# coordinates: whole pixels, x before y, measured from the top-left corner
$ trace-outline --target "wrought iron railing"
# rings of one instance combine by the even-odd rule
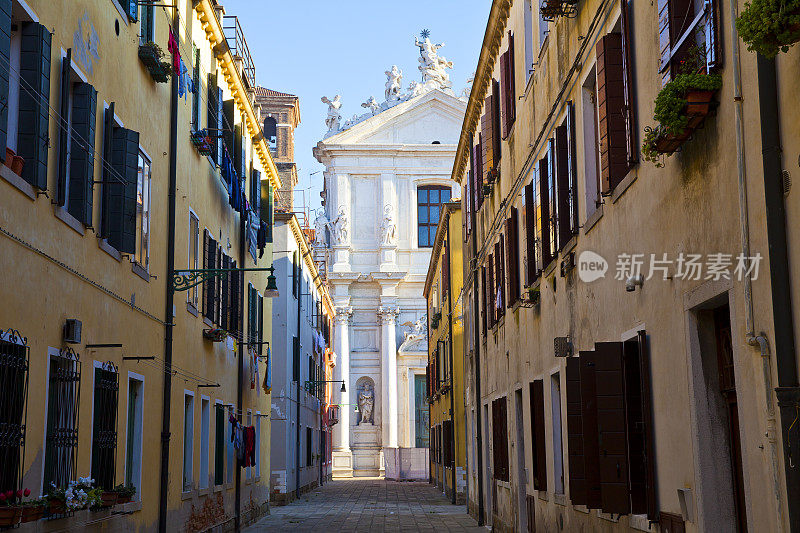
[[[75,479],[75,459],[78,441],[79,403],[80,394],[81,364],[78,353],[68,347],[61,350],[58,355],[51,356],[50,360],[45,457],[44,491],[48,490],[52,484],[61,488],[66,487],[70,481]]]
[[[24,461],[29,361],[29,349],[26,338],[21,336],[16,330],[0,331],[0,491],[20,490],[22,482],[22,470]]]
[[[107,490],[112,490],[115,485],[115,458],[117,442],[117,415],[119,380],[118,368],[112,362],[105,362],[103,366],[95,369],[94,396],[94,411],[91,473],[97,487],[101,487]]]
[[[255,71],[255,65],[249,50],[241,25],[239,24],[237,16],[224,16],[222,21],[223,29],[227,43],[233,57],[242,61],[242,68],[245,82],[249,88],[256,88]]]

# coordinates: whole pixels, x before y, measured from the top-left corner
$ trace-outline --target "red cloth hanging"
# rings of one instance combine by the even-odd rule
[[[168,50],[172,53],[173,63],[173,68],[175,75],[180,76],[180,51],[178,42],[175,37],[174,32],[170,30],[169,35],[168,46]]]
[[[244,428],[245,453],[244,464],[245,467],[251,466],[255,466],[256,462],[255,455],[255,429],[252,425],[248,427]]]

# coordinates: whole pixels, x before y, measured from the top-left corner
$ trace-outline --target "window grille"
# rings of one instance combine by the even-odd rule
[[[56,355],[51,356],[50,360],[45,459],[44,490],[47,491],[52,483],[57,487],[66,487],[71,479],[75,479],[75,458],[78,441],[78,410],[80,390],[81,370],[80,355],[68,347],[63,349]]]
[[[102,367],[95,368],[94,383],[94,409],[91,474],[96,486],[109,490],[113,489],[115,485],[115,456],[117,441],[117,414],[119,379],[118,369],[112,362],[105,362]]]
[[[0,331],[0,466],[0,491],[19,490],[22,486],[22,465],[24,460],[29,359],[29,349],[26,339],[16,331],[10,329],[5,332]]]

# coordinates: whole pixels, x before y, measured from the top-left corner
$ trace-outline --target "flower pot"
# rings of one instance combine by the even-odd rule
[[[13,164],[13,160],[16,154],[13,150],[7,147],[6,149],[6,153],[4,162],[5,166],[11,168],[12,164]]]
[[[106,491],[102,493],[100,506],[106,508],[111,507],[117,503],[118,497],[118,493],[111,491]]]
[[[118,495],[117,504],[123,504],[128,503],[132,500],[132,496],[130,495]]]
[[[24,166],[25,160],[21,156],[15,155],[12,162],[11,169],[16,175],[21,175]]]
[[[18,524],[21,518],[22,512],[22,508],[14,506],[5,506],[0,508],[0,527],[9,527]]]
[[[688,103],[686,109],[686,115],[706,117],[710,111],[714,95],[716,91],[697,90],[691,91],[685,96]]]
[[[679,135],[666,134],[660,137],[655,141],[654,146],[655,150],[660,153],[669,154],[674,153],[688,138],[693,130],[692,128],[687,128],[683,134]]]
[[[161,58],[157,51],[154,47],[145,45],[141,45],[138,51],[138,55],[143,64],[149,68],[156,66],[159,62]]]
[[[41,519],[44,514],[46,507],[39,505],[35,506],[27,506],[22,508],[21,522],[25,523]]]
[[[54,498],[50,498],[48,503],[49,505],[49,514],[53,515],[62,514],[66,513],[66,505],[64,501],[59,499]]]

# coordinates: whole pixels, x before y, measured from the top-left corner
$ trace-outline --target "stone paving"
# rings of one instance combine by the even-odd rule
[[[289,531],[293,532],[320,531],[327,533],[342,532],[487,532],[468,515],[463,505],[452,505],[438,489],[425,482],[397,482],[374,478],[356,478],[329,482],[285,506],[271,506],[271,514],[244,530],[249,532],[274,531]]]

